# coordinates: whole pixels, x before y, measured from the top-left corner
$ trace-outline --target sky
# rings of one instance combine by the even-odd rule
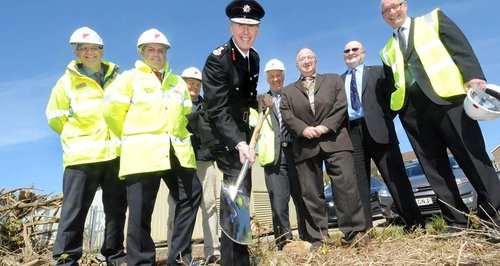
[[[172,45],[167,55],[174,73],[180,74],[184,68],[194,66],[202,69],[206,58],[211,52],[230,38],[229,21],[224,12],[227,0],[167,0],[151,1],[91,0],[84,1],[64,0],[0,0],[1,55],[3,62],[0,67],[0,189],[28,188],[33,187],[42,194],[58,194],[62,192],[62,154],[59,136],[48,127],[45,115],[45,108],[53,86],[63,73],[69,61],[76,58],[69,44],[69,38],[73,31],[82,26],[87,26],[97,31],[104,40],[104,59],[120,65],[122,71],[132,68],[135,60],[140,59],[136,49],[137,39],[143,31],[155,27],[166,35]],[[295,54],[300,48],[307,47],[315,51],[318,58],[318,73],[343,73],[346,69],[342,56],[343,47],[348,41],[357,40],[363,43],[367,52],[365,59],[366,65],[381,65],[378,53],[392,33],[391,29],[382,19],[379,0],[340,1],[326,0],[294,1],[276,0],[260,0],[266,14],[262,21],[258,38],[254,45],[261,58],[261,76],[258,87],[260,93],[266,92],[268,87],[262,72],[264,64],[272,58],[279,58],[287,67],[285,85],[298,79],[299,73],[295,66]],[[461,28],[468,38],[480,62],[489,83],[500,84],[500,31],[497,19],[500,12],[500,3],[496,0],[409,0],[408,5],[408,16],[419,16],[439,7]],[[480,123],[489,153],[500,144],[500,119]],[[395,119],[402,152],[410,151],[411,147],[398,119]]]

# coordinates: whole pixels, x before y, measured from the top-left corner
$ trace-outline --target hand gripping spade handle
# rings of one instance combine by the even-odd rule
[[[241,185],[245,177],[249,167],[249,163],[248,159],[245,158],[243,165],[240,171],[236,181],[234,185],[228,187],[228,190],[230,198],[233,202],[235,200],[236,196]],[[259,115],[259,117],[251,138],[249,146],[252,150],[255,148],[260,131],[265,119],[269,112],[270,107],[266,107]]]

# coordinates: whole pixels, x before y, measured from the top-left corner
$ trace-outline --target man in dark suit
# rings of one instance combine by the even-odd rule
[[[367,227],[363,212],[355,175],[352,143],[347,131],[346,106],[346,98],[342,79],[336,74],[316,74],[316,67],[317,60],[315,54],[311,49],[303,48],[296,54],[296,65],[301,74],[300,79],[285,88],[281,102],[282,117],[286,124],[292,136],[293,150],[301,189],[305,207],[306,231],[304,239],[317,247],[330,241],[328,233],[324,191],[323,164],[325,164],[326,172],[331,179],[338,220],[339,228],[344,235],[342,240],[343,244],[348,245],[355,241],[360,244],[367,244],[369,238],[364,233]]]
[[[259,73],[259,56],[252,46],[258,35],[260,20],[264,15],[264,10],[260,4],[252,0],[233,0],[226,8],[226,14],[231,20],[230,30],[232,37],[228,42],[215,49],[207,58],[203,71],[203,89],[206,102],[204,118],[208,121],[209,125],[199,127],[200,137],[203,145],[208,146],[217,163],[218,167],[223,173],[223,182],[228,186],[235,183],[243,163],[246,158],[251,165],[255,159],[255,152],[248,144],[250,140],[251,131],[248,122],[249,108],[258,108],[257,91],[257,84]],[[223,232],[221,238],[221,265],[249,265],[249,253],[246,245],[235,242],[228,236],[227,232]],[[250,171],[248,171],[242,185],[244,192],[249,195],[251,188],[251,182]],[[229,217],[225,217],[230,209],[225,200],[221,200],[221,221],[227,221]],[[264,106],[272,106],[272,97],[267,94],[263,99]]]
[[[274,105],[271,113],[267,116],[260,133],[260,137],[258,142],[259,152],[259,161],[264,169],[266,186],[268,191],[271,204],[273,228],[277,249],[281,250],[288,240],[293,239],[289,218],[289,207],[290,195],[293,199],[297,216],[298,232],[300,237],[303,237],[305,230],[304,207],[301,192],[294,161],[292,145],[290,135],[281,117],[280,104],[283,90],[283,86],[285,75],[285,68],[283,63],[276,59],[271,59],[265,66],[264,70],[270,89],[268,93],[273,97]]]
[[[371,158],[375,162],[393,198],[399,214],[403,219],[408,231],[419,226],[425,228],[424,220],[416,203],[409,180],[406,173],[393,121],[394,115],[389,108],[389,95],[382,66],[364,66],[365,49],[359,41],[351,41],[345,45],[343,53],[344,61],[348,69],[341,77],[344,81],[348,107],[348,114],[350,127],[349,132],[353,145],[356,174],[366,220],[369,228],[373,226],[372,219],[370,196]]]
[[[407,16],[407,2],[399,0],[381,0],[382,18],[394,29],[394,33],[380,53],[386,75],[394,86],[391,96],[391,109],[399,112],[399,116],[423,170],[437,195],[444,219],[451,225],[450,229],[466,227],[468,221],[465,215],[469,210],[462,200],[451,168],[448,160],[447,149],[450,150],[478,194],[478,216],[490,220],[491,216],[498,222],[497,212],[500,208],[500,183],[485,149],[483,136],[477,121],[471,119],[463,110],[464,93],[470,88],[486,89],[486,81],[478,60],[464,34],[443,12],[437,9],[421,17],[411,18]]]

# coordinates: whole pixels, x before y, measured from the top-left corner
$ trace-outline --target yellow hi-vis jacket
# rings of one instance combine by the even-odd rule
[[[463,79],[461,73],[443,44],[439,37],[439,26],[438,13],[439,9],[436,9],[431,12],[423,16],[415,18],[414,25],[414,47],[419,57],[423,67],[429,78],[431,84],[434,90],[439,96],[444,98],[464,94],[463,85]],[[397,111],[401,109],[405,103],[406,91],[404,68],[404,60],[402,52],[395,37],[391,37],[384,48],[380,52],[380,56],[385,64],[391,67],[393,73],[396,90],[392,93],[391,98],[390,106],[393,111]]]
[[[259,134],[257,142],[257,148],[259,164],[263,166],[274,164],[277,159],[275,155],[275,141],[280,141],[276,139],[274,131],[272,127],[271,115],[266,115],[265,119]],[[259,115],[257,111],[253,108],[250,108],[250,113],[249,126],[255,127],[257,123]]]
[[[193,149],[189,141],[190,135],[186,128],[187,120],[185,113],[191,111],[191,103],[186,84],[180,77],[168,71],[168,64],[165,64],[163,82],[160,82],[150,67],[139,59],[135,64],[135,68],[125,72],[116,79],[106,91],[106,96],[103,111],[104,118],[112,131],[121,138],[122,147],[121,151],[119,176],[123,179],[126,175],[166,170],[170,169],[170,143],[172,138],[173,145],[179,144],[180,149],[175,151],[182,166],[186,167],[195,168],[196,163]],[[184,148],[189,145],[190,149]]]
[[[60,135],[63,153],[63,164],[64,168],[71,165],[108,161],[114,159],[118,156],[119,140],[109,129],[102,116],[102,105],[105,93],[99,84],[91,78],[80,73],[78,66],[82,62],[79,60],[74,60],[69,63],[65,72],[53,88],[46,109],[46,116],[48,120],[48,125],[56,132]],[[103,60],[102,62],[107,70],[104,77],[105,83],[105,89],[114,80],[118,72],[118,66],[112,63]]]

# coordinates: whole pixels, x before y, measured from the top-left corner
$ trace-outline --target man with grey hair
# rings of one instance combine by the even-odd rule
[[[293,239],[289,216],[289,207],[290,195],[293,199],[297,216],[298,232],[301,239],[305,232],[305,228],[304,209],[302,197],[293,155],[293,149],[290,135],[283,121],[280,108],[280,104],[283,90],[283,85],[285,77],[285,66],[279,59],[272,59],[266,63],[264,70],[270,89],[267,93],[273,97],[274,106],[271,113],[267,116],[260,133],[258,142],[259,156],[259,162],[264,168],[266,186],[268,191],[271,204],[272,214],[273,228],[277,249],[281,250],[288,240]]]
[[[316,55],[311,49],[303,48],[296,54],[296,65],[300,73],[300,78],[285,88],[281,102],[282,116],[292,136],[293,149],[298,176],[305,207],[306,231],[304,238],[315,247],[330,243],[328,231],[324,190],[323,163],[331,181],[338,219],[339,228],[344,235],[342,239],[342,244],[347,246],[352,244],[367,245],[370,237],[366,233],[367,226],[363,212],[355,175],[352,143],[349,137],[346,122],[346,99],[343,83],[340,77],[334,74],[318,74],[316,70],[317,60]]]
[[[223,173],[223,185],[228,186],[235,184],[244,161],[248,161],[250,165],[255,161],[255,150],[249,146],[251,132],[248,121],[250,108],[258,108],[257,85],[260,59],[258,54],[252,47],[258,35],[260,22],[265,13],[261,5],[253,0],[234,0],[227,5],[225,11],[230,20],[231,39],[226,43],[213,50],[207,58],[202,74],[203,78],[202,84],[206,103],[202,121],[204,125],[199,127],[202,145],[207,146],[215,159],[219,168]],[[231,206],[232,199],[222,199],[220,205],[220,219],[222,232],[221,241],[221,265],[250,265],[250,258],[247,243],[251,241],[251,236],[250,228],[241,228],[247,231],[243,235],[244,241],[237,241],[231,231],[236,231],[232,228],[239,226],[232,221],[233,210]],[[251,171],[247,171],[240,189],[249,196],[251,189]],[[272,98],[268,95],[263,95],[262,101],[266,107],[272,105]]]
[[[393,30],[393,34],[385,46],[380,52],[386,76],[392,85],[390,106],[393,111],[397,112],[424,172],[428,180],[439,199],[439,204],[444,218],[453,232],[468,226],[468,219],[464,214],[470,212],[461,197],[449,161],[447,150],[451,152],[478,194],[478,216],[482,218],[500,223],[498,212],[500,208],[500,183],[485,148],[484,140],[478,122],[472,119],[464,112],[463,103],[467,90],[471,88],[486,89],[485,76],[469,42],[459,27],[438,8],[423,16],[412,18],[407,16],[408,2],[399,0],[381,0],[382,17]]]

